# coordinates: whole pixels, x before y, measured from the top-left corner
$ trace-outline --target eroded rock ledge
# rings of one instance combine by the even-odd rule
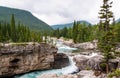
[[[104,60],[103,62],[104,59],[102,55],[97,55],[93,56],[89,57],[91,56],[87,57],[84,55],[80,55],[82,56],[78,56],[74,57],[74,61],[76,62],[76,66],[81,70],[91,70],[100,71],[104,72],[105,71],[105,67],[104,69],[103,64],[105,64]],[[109,70],[112,71],[112,70],[120,67],[120,58],[118,57],[115,59],[113,59],[109,60],[109,66],[110,66]]]
[[[54,46],[43,43],[38,44],[37,42],[37,44],[33,44],[19,45],[11,45],[5,46],[0,48],[0,77],[11,76],[17,74],[19,74],[29,72],[35,70],[43,70],[47,69],[58,68],[63,67],[68,65],[69,63],[68,57],[64,54],[57,54],[57,48],[54,47]],[[64,64],[62,61],[62,65],[59,60],[57,60],[58,65],[56,66],[52,64],[56,64],[56,59],[62,59],[66,59],[67,64]]]

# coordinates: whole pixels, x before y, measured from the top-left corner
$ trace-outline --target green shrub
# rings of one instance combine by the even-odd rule
[[[106,71],[106,63],[102,63],[101,62],[100,67],[102,70],[102,71]]]
[[[120,69],[116,69],[115,71],[108,74],[108,78],[113,78],[115,76],[116,77],[120,77]]]

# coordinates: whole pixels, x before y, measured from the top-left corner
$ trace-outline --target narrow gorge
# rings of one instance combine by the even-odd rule
[[[56,68],[61,68],[66,66],[69,65],[69,61],[67,56],[65,54],[61,53],[57,53],[57,48],[52,45],[49,45],[45,43],[36,43],[34,44],[26,44],[18,45],[20,44],[11,45],[7,45],[1,46],[0,53],[0,76],[1,78],[4,77],[14,76],[15,75],[25,73],[36,70],[44,70]],[[59,61],[61,60],[62,62]]]

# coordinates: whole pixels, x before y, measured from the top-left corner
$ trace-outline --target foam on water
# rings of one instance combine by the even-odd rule
[[[66,74],[76,72],[78,71],[78,69],[75,65],[75,62],[73,61],[73,57],[69,56],[70,65],[66,67],[61,69],[62,70],[62,74]]]
[[[58,53],[62,53],[71,52],[75,50],[77,50],[77,48],[74,48],[64,45],[63,42],[58,41],[57,43],[56,41],[56,46],[58,49]]]
[[[41,71],[37,71],[29,73],[27,73],[21,76],[17,76],[14,78],[37,78],[43,74],[51,74],[49,73],[54,74],[55,74],[59,75],[73,73],[78,71],[78,69],[75,65],[75,62],[73,60],[73,56],[67,56],[69,57],[70,65],[65,67],[61,69],[56,69]],[[62,53],[71,52],[74,50],[77,50],[77,48],[72,48],[63,44],[62,42],[58,41],[56,42],[56,46],[58,49],[58,53]],[[85,57],[90,58],[95,56],[99,54],[95,53],[92,53],[89,55],[85,55]],[[82,56],[84,55],[76,55],[76,57]],[[89,78],[87,77],[89,76],[85,77],[83,78]]]
[[[16,78],[36,78],[41,75],[44,74],[49,74],[50,73],[59,75],[71,73],[79,71],[77,70],[79,69],[75,66],[75,62],[73,61],[73,57],[71,57],[69,56],[70,65],[61,69],[56,69],[43,71],[37,71],[30,73],[28,73],[22,76],[18,77],[16,75]]]
[[[61,69],[56,69],[41,71],[37,71],[29,73],[27,73],[21,76],[17,76],[14,78],[36,78],[41,75],[44,74],[49,73],[61,75],[61,74],[65,74],[72,73],[78,71],[78,69],[75,65],[75,61],[74,63],[73,58],[72,56],[67,56],[69,57],[70,65],[65,67]],[[63,44],[63,43],[59,41],[56,43],[56,47],[58,47],[58,53],[72,52],[73,50],[77,50],[77,48],[72,48],[68,46],[64,45]]]

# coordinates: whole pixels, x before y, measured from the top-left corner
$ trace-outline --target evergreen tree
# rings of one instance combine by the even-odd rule
[[[65,27],[61,30],[61,34],[63,37],[67,37],[67,33],[68,31],[67,27]]]
[[[73,28],[73,37],[72,37],[74,42],[76,43],[77,41],[78,27],[78,22],[74,21]]]
[[[99,50],[103,53],[104,57],[104,60],[106,64],[106,73],[110,72],[109,71],[109,60],[115,58],[114,54],[115,56],[115,50],[116,44],[115,40],[116,42],[115,35],[112,31],[109,31],[107,32],[103,35],[101,39],[100,38],[98,44]]]
[[[69,29],[68,27],[67,38],[72,39],[72,32],[73,34],[71,26]]]
[[[32,31],[27,27],[22,24],[21,25],[19,21],[18,26],[15,25],[15,21],[14,14],[12,14],[11,22],[9,23],[4,22],[0,22],[0,42],[6,42],[10,41],[15,42],[28,42],[33,40],[33,39],[37,42],[41,42],[42,41],[41,38],[41,33],[38,33],[34,31]],[[39,38],[41,39],[38,39]]]
[[[59,40],[60,37],[60,32],[59,27],[56,31],[56,35]]]
[[[12,41],[15,41],[16,43],[16,32],[15,21],[14,14],[12,14],[11,23],[11,35]]]
[[[114,25],[114,31],[116,36],[117,42],[120,42],[120,23],[118,23]]]
[[[101,9],[99,13],[100,17],[99,15],[100,21],[100,22],[99,30],[103,30],[106,31],[110,30],[110,24],[109,26],[111,19],[114,19],[113,16],[114,18],[113,13],[114,12],[110,11],[110,9],[112,6],[110,5],[114,2],[110,2],[110,0],[103,0],[103,6],[102,4]]]
[[[103,53],[106,65],[106,73],[110,72],[109,71],[109,60],[113,58],[114,57],[116,41],[115,38],[115,34],[114,34],[112,29],[110,27],[110,22],[112,17],[113,19],[113,14],[111,10],[110,12],[110,8],[113,6],[111,6],[112,2],[109,1],[111,0],[103,0],[103,5],[101,7],[100,14],[99,12],[100,16],[100,24],[99,29],[102,33],[103,31],[103,33],[102,37],[98,40],[99,42],[98,43],[98,47],[102,53]]]

